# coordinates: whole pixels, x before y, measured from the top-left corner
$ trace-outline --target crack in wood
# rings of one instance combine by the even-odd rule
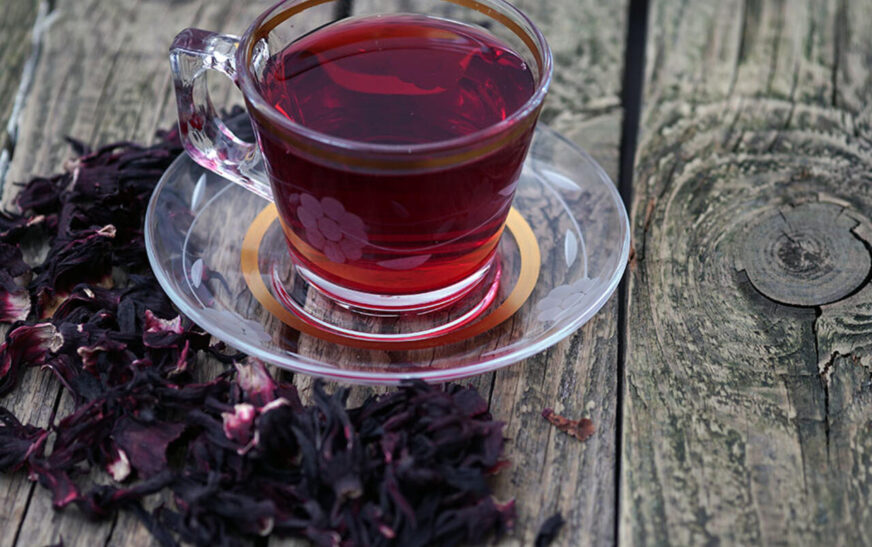
[[[721,543],[859,544],[870,536],[868,463],[872,442],[869,420],[872,386],[865,371],[851,366],[852,359],[872,366],[872,293],[866,259],[872,252],[853,238],[871,241],[869,167],[872,156],[868,135],[869,68],[862,60],[868,58],[869,42],[861,37],[872,14],[872,1],[806,3],[704,0],[682,4],[665,0],[653,4],[650,52],[659,62],[660,74],[650,74],[645,94],[653,98],[646,108],[633,210],[638,266],[631,274],[626,382],[620,539],[646,543],[703,544],[712,538]],[[786,305],[771,298],[794,289],[763,294],[747,280],[747,263],[741,250],[754,236],[747,230],[782,208],[795,233],[776,215],[770,239],[790,248],[784,233],[804,252],[810,234],[818,241],[806,249],[830,254],[828,266],[855,270],[841,288],[814,291],[803,306]],[[802,217],[791,212],[790,205],[830,201],[833,195],[839,207],[814,206]],[[670,189],[647,215],[648,200],[662,187]],[[832,249],[841,244],[853,249],[841,260],[833,260]],[[803,277],[782,276],[799,289],[806,285]],[[815,297],[829,291],[835,303],[823,305]],[[781,259],[814,259],[809,255],[787,253]],[[742,447],[734,457],[730,436],[738,438]],[[860,220],[863,230],[853,229],[845,217]],[[840,238],[840,244],[830,243],[824,231]],[[801,273],[807,264],[799,260],[793,267]]]
[[[111,540],[118,523],[119,515],[117,512],[113,517],[110,526],[109,531],[105,539],[104,543],[104,547],[109,547],[111,544]]]
[[[818,321],[823,313],[821,306],[815,306],[815,318],[812,324],[813,339],[815,355],[818,363],[819,377],[820,385],[824,398],[824,429],[827,451],[827,457],[829,462],[830,446],[830,375],[833,364],[836,358],[839,354],[837,351],[832,353],[830,357],[823,367],[820,366],[820,353],[819,344]]]
[[[834,19],[834,49],[833,53],[834,55],[831,76],[831,90],[830,105],[837,109],[838,99],[838,77],[842,54],[842,29],[849,29],[849,24],[848,26],[846,7],[843,0],[838,3],[838,7]]]
[[[749,7],[749,3],[753,0],[744,0],[741,13],[741,24],[739,28],[739,41],[736,58],[733,64],[733,70],[730,83],[727,92],[727,96],[732,96],[738,79],[739,67],[744,61],[747,54],[747,43],[748,21],[750,16]]]

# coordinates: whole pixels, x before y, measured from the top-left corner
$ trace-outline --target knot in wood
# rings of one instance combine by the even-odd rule
[[[809,203],[776,212],[765,217],[749,230],[742,254],[746,273],[756,289],[769,298],[782,303],[799,306],[816,306],[835,302],[854,292],[866,281],[872,266],[872,258],[864,242],[851,231],[859,222],[850,217],[841,206],[827,203]]]

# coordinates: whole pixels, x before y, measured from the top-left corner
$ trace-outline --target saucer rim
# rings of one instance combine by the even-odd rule
[[[444,382],[487,373],[523,360],[549,348],[571,335],[598,313],[615,292],[626,270],[630,249],[630,231],[629,216],[617,187],[600,165],[583,149],[550,127],[539,124],[535,131],[557,139],[581,156],[599,178],[599,183],[604,184],[615,206],[624,235],[617,265],[607,284],[594,302],[562,326],[534,342],[495,358],[451,368],[396,372],[363,371],[341,368],[331,368],[330,364],[300,355],[286,352],[282,355],[267,351],[260,346],[230,332],[201,314],[187,303],[185,299],[175,294],[174,285],[163,269],[154,267],[160,265],[148,226],[153,225],[157,200],[170,179],[168,175],[187,162],[192,162],[208,174],[208,169],[198,165],[185,153],[180,154],[162,174],[150,197],[145,216],[143,230],[146,250],[150,266],[161,287],[180,312],[213,336],[239,350],[263,361],[294,372],[348,382],[372,385],[396,385],[406,380],[416,379],[435,383]],[[227,180],[228,185],[235,184]]]

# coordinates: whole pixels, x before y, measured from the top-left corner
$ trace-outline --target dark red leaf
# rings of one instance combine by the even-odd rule
[[[23,425],[7,409],[0,407],[0,471],[14,471],[22,467],[31,455],[41,455],[48,434],[47,430],[29,425]]]
[[[50,352],[58,350],[63,345],[63,338],[52,323],[39,323],[32,325],[24,325],[16,328],[9,332],[5,341],[0,347],[0,396],[6,395],[16,384],[23,366],[38,366],[44,364],[46,357]]]
[[[167,464],[166,454],[169,444],[180,437],[185,428],[184,424],[176,423],[159,423],[145,424],[129,417],[123,417],[115,425],[112,431],[112,435],[118,447],[125,452],[132,466],[142,477],[147,478],[157,474],[166,468]]]
[[[485,476],[504,467],[502,425],[489,415],[486,401],[471,388],[450,385],[443,390],[416,382],[348,409],[346,388],[328,394],[320,381],[314,385],[314,404],[303,406],[293,385],[272,378],[265,364],[211,345],[208,335],[179,315],[149,269],[141,228],[149,197],[163,172],[182,150],[176,128],[151,147],[119,142],[93,150],[83,143],[71,142],[80,157],[67,163],[67,173],[49,178],[38,178],[25,185],[17,202],[37,216],[0,215],[0,298],[0,319],[19,320],[0,349],[0,394],[11,389],[23,366],[46,365],[70,393],[76,408],[45,429],[21,425],[12,414],[0,412],[0,469],[26,468],[32,478],[51,491],[56,508],[74,504],[88,517],[103,520],[120,508],[135,513],[162,544],[239,545],[269,533],[306,538],[316,545],[451,545],[481,542],[512,527],[515,506],[494,502]],[[45,262],[29,269],[15,245],[35,225],[50,239]],[[203,351],[229,366],[211,381],[195,382],[191,368]],[[143,508],[142,499],[162,490],[172,492],[175,504],[149,512]],[[117,481],[110,485],[94,485],[87,472],[100,469]],[[250,132],[247,116],[239,110],[229,125]],[[204,268],[204,283],[226,283],[219,273]],[[27,321],[31,301],[38,316],[51,317],[51,324]],[[170,222],[161,229],[179,229]]]
[[[246,364],[236,364],[237,380],[244,393],[246,400],[259,407],[261,407],[273,401],[276,397],[276,384],[270,376],[264,365],[260,360],[253,358],[249,358]],[[294,390],[294,397],[296,400],[296,390]]]
[[[553,409],[547,408],[542,411],[543,417],[560,430],[574,437],[580,441],[586,441],[595,431],[594,426],[592,421],[586,418],[582,418],[578,420],[572,420],[555,413]]]

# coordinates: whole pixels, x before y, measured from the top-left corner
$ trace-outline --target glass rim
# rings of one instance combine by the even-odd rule
[[[487,0],[522,20],[533,34],[522,28],[536,46],[541,57],[540,73],[534,92],[524,104],[504,119],[496,123],[462,136],[413,145],[399,144],[377,144],[338,137],[312,129],[283,116],[267,102],[255,85],[254,78],[249,68],[254,46],[254,38],[261,38],[259,31],[278,14],[300,5],[305,5],[302,9],[291,14],[289,18],[309,8],[336,0],[281,0],[258,16],[252,23],[241,38],[237,52],[237,82],[247,102],[272,123],[300,137],[320,144],[350,152],[366,151],[377,155],[411,157],[463,148],[488,141],[520,124],[534,114],[542,104],[552,81],[553,64],[552,53],[544,36],[524,12],[505,0]],[[477,0],[436,0],[451,3],[460,4],[490,16],[490,13],[475,7],[484,5]]]

